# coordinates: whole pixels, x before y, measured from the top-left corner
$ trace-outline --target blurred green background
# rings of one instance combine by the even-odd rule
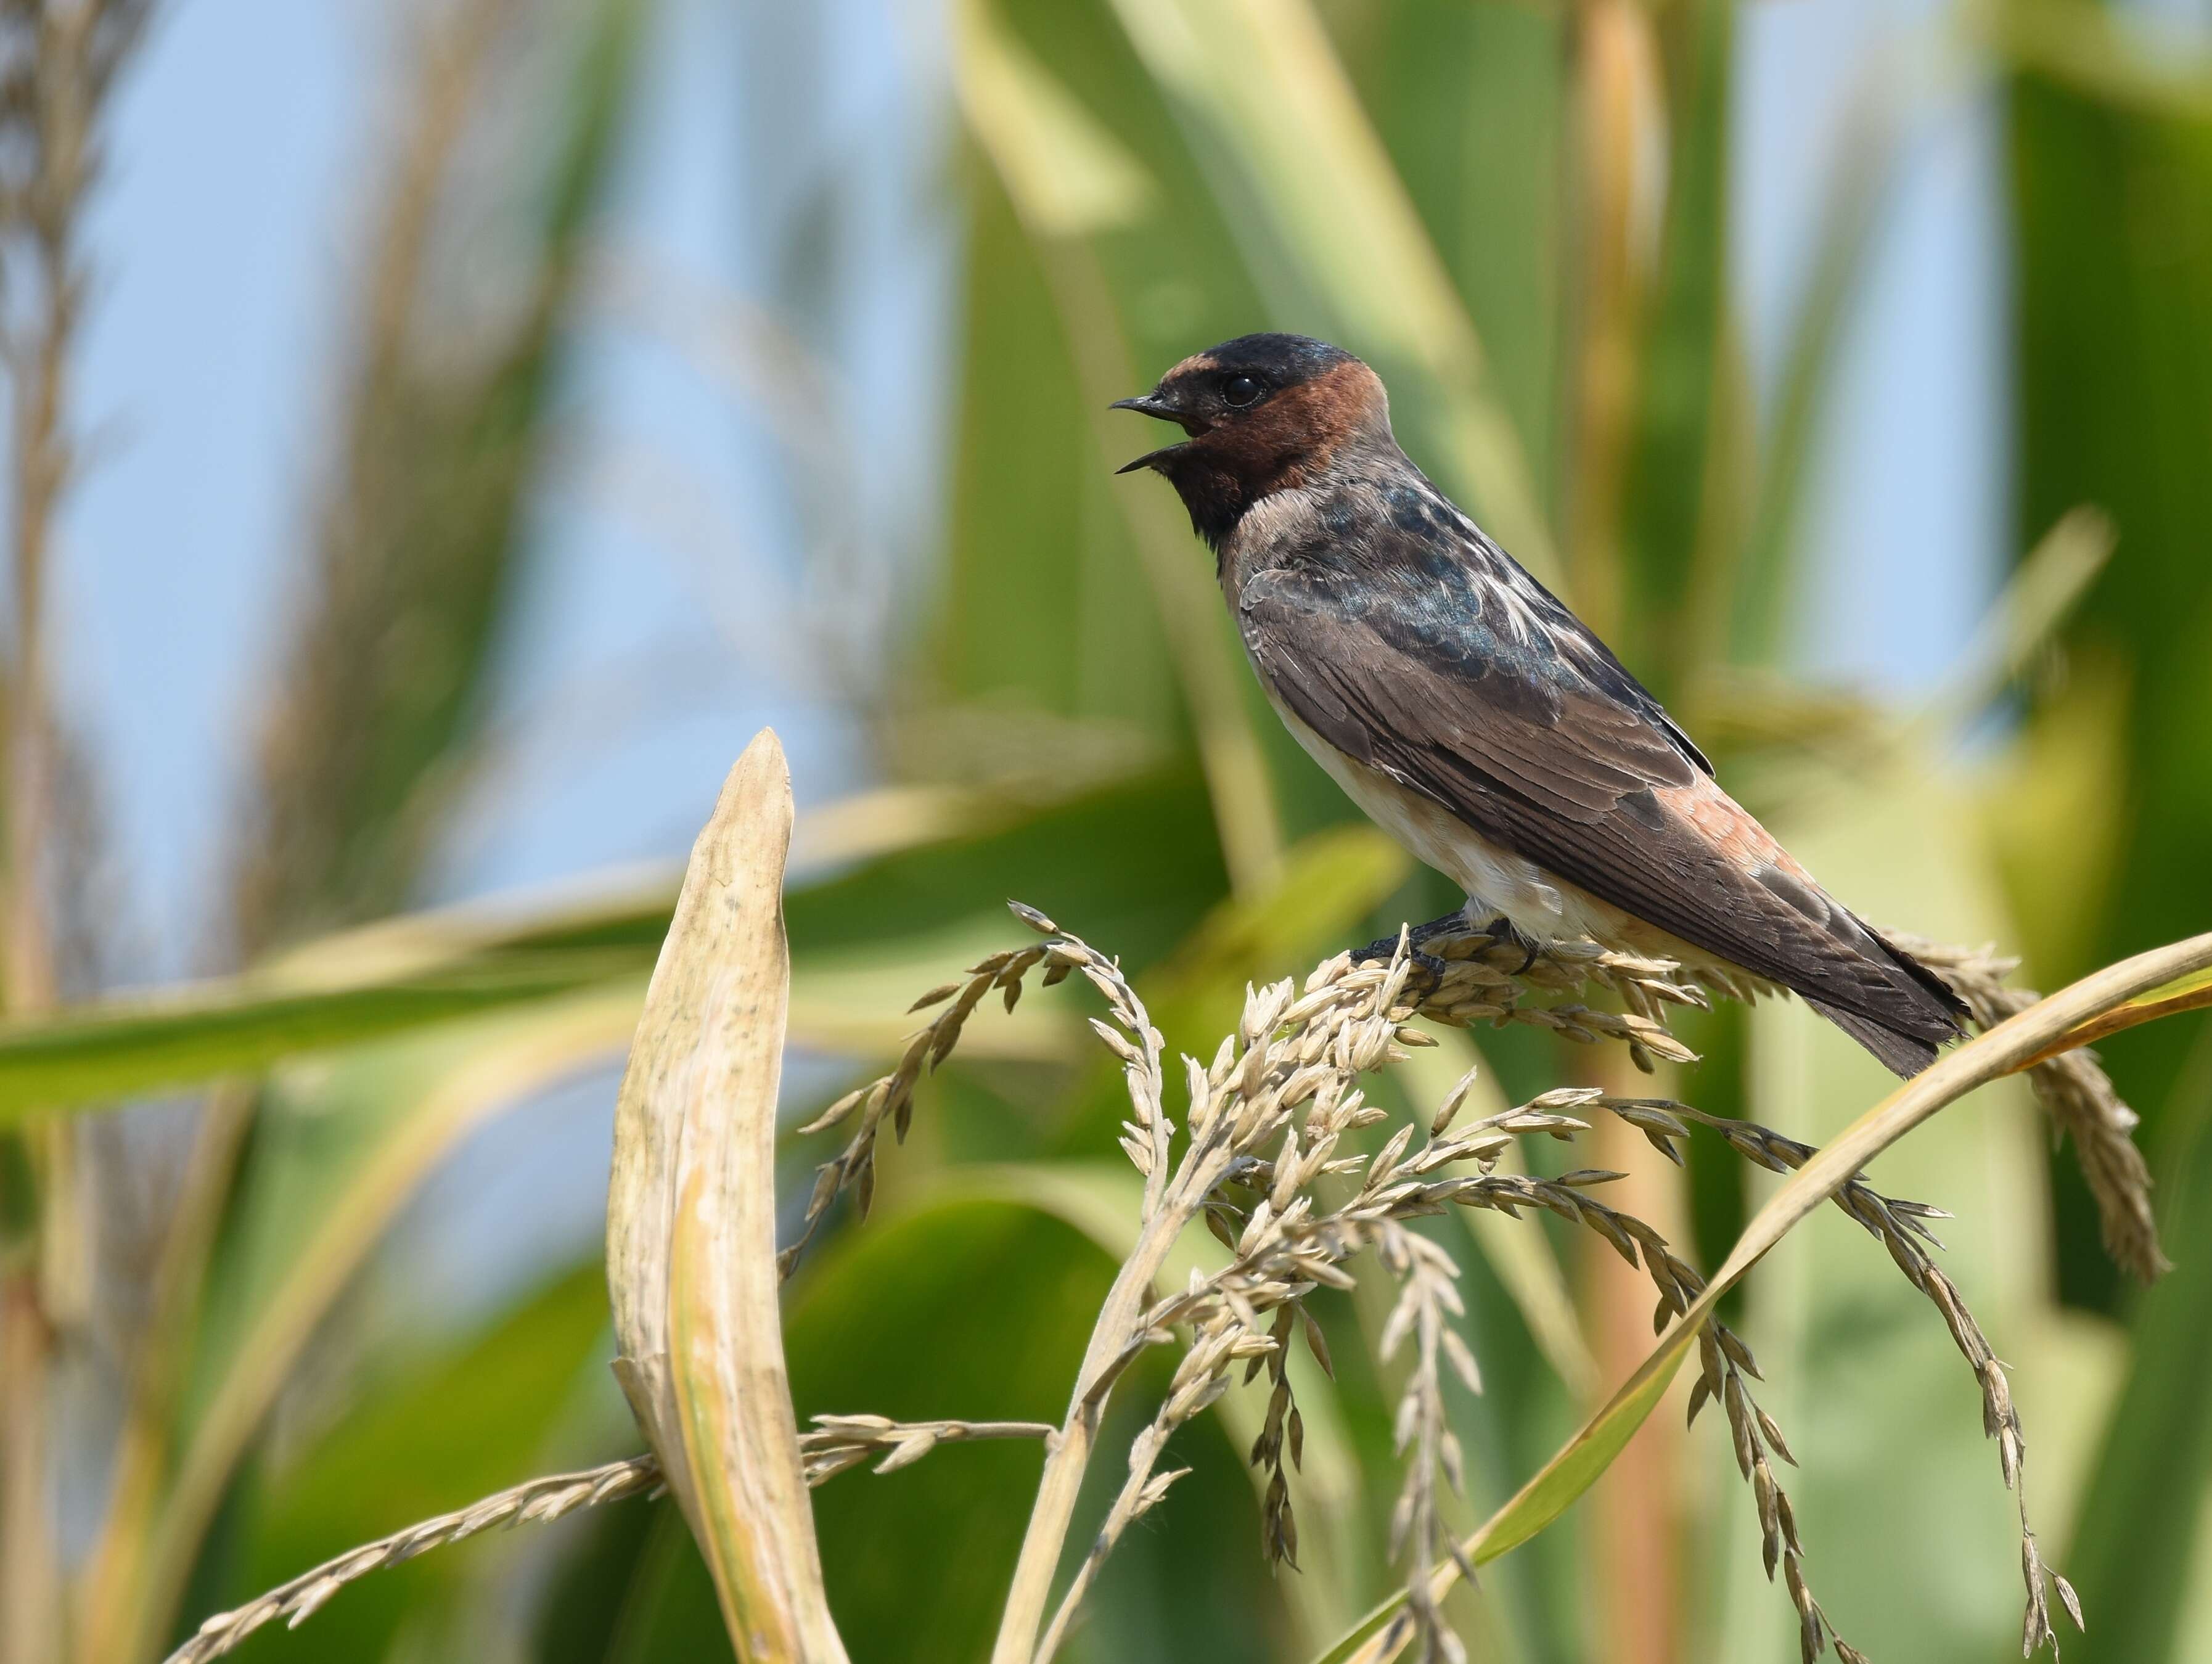
[[[2212,922],[2212,12],[2199,0],[467,0],[286,9],[104,1],[9,9],[0,174],[12,545],[0,1206],[0,1664],[151,1664],[204,1617],[350,1545],[542,1471],[628,1454],[596,1244],[615,1075],[688,841],[744,739],[775,721],[797,774],[792,1125],[870,1070],[902,1032],[905,1000],[1014,932],[1000,904],[1018,896],[1127,960],[1174,1045],[1210,1054],[1243,990],[1455,900],[1360,822],[1261,703],[1179,508],[1158,481],[1111,477],[1148,436],[1103,409],[1199,346],[1259,327],[1324,335],[1376,365],[1407,449],[1659,689],[1743,799],[1858,911],[1907,931],[2017,950],[2042,988]],[[1987,1090],[1884,1159],[1883,1187],[1953,1209],[1948,1266],[2015,1372],[2045,1553],[2079,1586],[2091,1626],[2069,1658],[2212,1661],[2212,1037],[2189,1020],[2116,1038],[2106,1062],[2142,1119],[2173,1272],[2146,1293],[2109,1266],[2087,1192],[2022,1090]],[[1129,1209],[1111,1148],[1113,1074],[1085,1050],[1073,990],[986,1023],[933,1084],[865,1229],[841,1218],[787,1292],[799,1412],[1056,1419]],[[1870,1657],[1996,1664],[2017,1637],[2017,1548],[1971,1379],[1924,1303],[1842,1219],[1814,1219],[1737,1297],[1802,1471],[1789,1481],[1822,1604]],[[1320,1296],[1341,1379],[1308,1384],[1300,1573],[1266,1571],[1248,1445],[1263,1400],[1237,1393],[1179,1441],[1192,1475],[1116,1555],[1072,1657],[1309,1661],[1389,1587],[1390,1403],[1366,1298]],[[1453,1609],[1479,1661],[1769,1661],[1796,1655],[1722,1432],[1672,1413],[1559,1528],[1498,1564]],[[671,1507],[629,1502],[380,1573],[248,1659],[621,1661],[725,1655],[711,1588]],[[855,1659],[952,1661],[986,1646],[1036,1477],[1034,1449],[985,1444],[816,1493],[833,1605]],[[1492,1230],[1448,1220],[1487,1392],[1462,1405],[1472,1523],[1508,1494],[1640,1353],[1603,1265],[1546,1222]],[[1881,1096],[1880,1069],[1793,1007],[1686,1021],[1704,1059],[1662,1089],[1818,1139]],[[1769,1181],[1705,1148],[1679,1179],[1636,1146],[1634,1204],[1713,1264]],[[1474,1037],[1498,1102],[1590,1074],[1592,1059],[1524,1030]],[[1458,1045],[1382,1093],[1430,1101],[1470,1057]],[[782,1184],[799,1198],[822,1150],[792,1140]]]

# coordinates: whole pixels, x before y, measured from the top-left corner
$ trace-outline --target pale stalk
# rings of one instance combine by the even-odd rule
[[[1133,164],[1113,163],[1112,154],[1091,154],[1092,193],[1074,190],[1070,169],[1039,168],[1034,88],[1021,92],[1035,73],[1000,33],[981,0],[953,7],[955,85],[971,131],[995,168],[1043,270],[1103,465],[1109,471],[1121,460],[1131,428],[1108,424],[1108,403],[1137,391],[1144,380],[1132,359],[1115,298],[1088,236],[1123,221],[1131,203],[1147,189]],[[1247,898],[1268,892],[1280,878],[1285,842],[1265,758],[1245,713],[1237,655],[1225,646],[1212,585],[1159,493],[1117,489],[1113,495],[1136,548],[1192,725],[1232,890]]]
[[[89,3],[41,12],[35,26],[28,143],[35,146],[37,167],[15,211],[39,282],[34,323],[6,349],[13,388],[13,594],[16,634],[9,692],[4,966],[6,1012],[17,1018],[51,1010],[57,992],[52,937],[42,885],[50,840],[52,767],[44,607],[53,515],[75,467],[64,415],[64,381],[84,288],[76,254],[77,210],[92,165],[89,125],[98,94],[93,84],[90,44],[100,8]],[[57,1287],[70,1307],[82,1297],[69,1176],[70,1128],[51,1120],[22,1133],[38,1211],[27,1254],[0,1288],[0,1659],[6,1664],[46,1664],[60,1649],[61,1572],[49,1494],[53,1443],[50,1399]]]
[[[1583,0],[1576,19],[1579,123],[1581,326],[1576,377],[1574,490],[1566,553],[1576,606],[1601,634],[1618,641],[1625,628],[1623,495],[1632,445],[1644,282],[1651,251],[1643,245],[1661,212],[1653,186],[1664,139],[1653,17],[1637,0]],[[1618,1464],[1597,1497],[1595,1547],[1607,1655],[1669,1664],[1679,1644],[1674,1614],[1680,1571],[1671,1512],[1682,1437],[1672,1425],[1649,1429]],[[1640,1272],[1601,1248],[1590,1257],[1586,1294],[1601,1378],[1625,1373],[1642,1354],[1650,1300]],[[1633,1094],[1625,1057],[1610,1051],[1578,1055],[1583,1078],[1613,1092]],[[1632,1209],[1668,1227],[1670,1175],[1654,1175]],[[1603,1146],[1641,1144],[1625,1127],[1601,1128],[1601,1166],[1626,1165]]]
[[[1271,775],[1246,711],[1240,685],[1243,668],[1225,648],[1218,614],[1218,592],[1164,494],[1118,489],[1114,495],[1136,548],[1190,714],[1224,859],[1236,895],[1247,899],[1268,893],[1281,879],[1285,844]],[[1107,424],[1107,404],[1145,382],[1127,350],[1109,287],[1087,245],[1038,238],[1039,252],[1077,367],[1102,464],[1111,469],[1129,441],[1127,427]]]
[[[1148,1291],[1178,1238],[1228,1168],[1230,1145],[1225,1115],[1210,1137],[1193,1145],[1112,1284],[1090,1339],[1066,1419],[1048,1454],[991,1658],[991,1664],[1030,1664],[1084,1478],[1110,1392],[1096,1388],[1101,1372],[1121,1358],[1136,1337],[1138,1321],[1149,1304]]]

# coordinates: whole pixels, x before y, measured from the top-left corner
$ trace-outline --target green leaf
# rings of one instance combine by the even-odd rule
[[[1401,0],[1346,27],[1340,13],[1337,39],[1365,106],[1476,325],[1493,371],[1497,391],[1522,437],[1540,494],[1553,487],[1562,394],[1559,382],[1566,293],[1559,280],[1565,239],[1566,130],[1572,111],[1567,13],[1536,6],[1467,5],[1463,0]],[[1425,418],[1415,397],[1401,423],[1418,447]]]
[[[969,121],[1005,175],[1008,191],[1033,230],[1050,238],[1084,235],[1135,221],[1156,190],[1142,164],[1004,28],[989,6],[970,2],[953,7],[953,58],[962,79],[962,104]]]
[[[651,1664],[667,1658],[715,1664],[734,1658],[707,1569],[673,1500],[665,1497],[631,1508],[593,1510],[580,1527],[579,1540],[553,1568],[548,1594],[532,1618],[529,1657],[539,1664]]]
[[[2138,33],[2104,8],[2075,0],[2005,0],[1976,13],[1975,21],[1993,54],[2014,70],[2044,76],[2085,100],[2109,105],[2117,112],[2206,120],[2212,119],[2212,62],[2203,52],[2184,49],[2179,40]]]
[[[626,1041],[636,1014],[634,997],[586,993],[432,1037],[386,1043],[280,1084],[259,1122],[258,1147],[210,1277],[210,1291],[179,1415],[177,1467],[150,1530],[144,1595],[135,1603],[141,1655],[167,1627],[209,1527],[241,1460],[318,1326],[422,1180],[465,1134],[490,1116],[592,1060],[613,1055]]]
[[[1146,979],[1144,992],[1165,1033],[1188,1048],[1209,1047],[1235,1024],[1248,982],[1276,980],[1355,944],[1352,938],[1360,925],[1403,884],[1413,863],[1398,844],[1369,824],[1341,826],[1312,835],[1289,851],[1279,883],[1265,895],[1225,900],[1204,919],[1172,956]]]
[[[479,908],[414,914],[340,933],[289,953],[264,969],[157,994],[95,1002],[42,1022],[0,1029],[0,1125],[54,1108],[117,1102],[132,1095],[264,1071],[290,1057],[325,1053],[598,990],[636,1002],[667,925],[674,889],[656,884],[546,906],[534,914]],[[833,879],[796,889],[787,902],[797,964],[793,1032],[807,1044],[872,1051],[893,1043],[912,1027],[903,1012],[915,990],[940,978],[946,956],[983,950],[1006,939],[1005,899],[1018,895],[1077,924],[1089,917],[1113,920],[1132,963],[1142,964],[1184,933],[1224,887],[1201,791],[1183,776],[1118,786],[1016,819],[1013,824],[895,851]],[[1060,1055],[1061,1029],[1047,1019],[1020,1016],[979,1037],[983,1050],[1030,1057]]]
[[[2012,471],[2021,523],[2042,525],[2080,502],[2096,504],[2118,528],[2120,552],[2069,622],[2062,640],[2079,673],[2037,685],[2038,716],[2085,727],[2108,774],[2114,847],[2085,877],[2100,896],[2076,941],[2051,940],[2079,956],[2033,968],[2046,981],[2164,938],[2177,920],[2212,917],[2212,874],[2203,859],[2202,829],[2212,817],[2212,770],[2205,767],[2204,735],[2212,730],[2212,661],[2201,648],[2212,619],[2212,480],[2201,464],[2212,441],[2212,247],[2200,209],[2212,189],[2212,121],[2155,100],[2118,99],[2102,70],[2121,64],[2150,81],[2191,74],[2202,90],[2206,59],[2163,41],[2152,49],[2099,7],[2006,4],[1991,21],[2051,29],[2051,50],[2021,53],[2005,96],[2010,179],[2019,448]],[[2191,1066],[2192,1024],[2149,1029],[2113,1055],[2113,1079],[2155,1144],[2187,1100],[2173,1089]],[[2122,1292],[2101,1269],[2093,1212],[2079,1183],[2062,1179],[2057,1197],[2064,1286],[2070,1298],[2114,1308]],[[2040,891],[2024,890],[2016,903],[2025,919],[2045,910]]]
[[[277,979],[254,975],[210,981],[182,992],[142,1000],[118,1000],[0,1032],[0,1120],[74,1105],[116,1102],[137,1094],[265,1070],[290,1056],[356,1045],[519,1005],[541,1004],[615,976],[637,982],[643,974],[635,954],[619,950],[577,954],[492,954],[453,969],[349,988],[308,993],[291,992]]]
[[[1728,180],[1734,7],[1732,0],[1702,0],[1674,9],[1668,21],[1670,100],[1674,136],[1662,254],[1642,349],[1632,453],[1624,507],[1628,638],[1614,644],[1664,697],[1720,644],[1699,638],[1711,598],[1696,592],[1697,557],[1716,511],[1709,498],[1717,488],[1716,408],[1729,360],[1722,347],[1728,313]]]
[[[1010,226],[988,180],[977,197],[973,269],[1001,289],[970,321],[968,384],[975,445],[962,446],[954,573],[965,604],[951,623],[964,650],[998,677],[1012,670],[1056,708],[1128,717],[1195,744],[1231,878],[1241,890],[1270,882],[1279,865],[1281,837],[1250,677],[1181,515],[1158,482],[1115,481],[1132,428],[1105,408],[1157,373],[1139,365],[1182,357],[1188,341],[1154,356],[1158,311],[1127,256],[1188,241],[1212,216],[1192,212],[1189,159],[1170,147],[1164,191],[1145,188],[1144,235],[1137,235],[1138,193],[1122,189],[1099,201],[1103,136],[1115,130],[1157,139],[1172,125],[1154,108],[1135,121],[1092,114],[1093,104],[1157,103],[1154,88],[1094,5],[1008,6],[969,0],[955,9],[955,82],[969,125],[1006,191]],[[1206,288],[1242,289],[1223,236],[1198,232],[1208,252],[1182,264],[1214,279]],[[1032,483],[1075,465],[1072,497],[1008,489],[1012,479]],[[1038,351],[1007,353],[1007,333],[1051,329],[1055,338]],[[1071,558],[1042,564],[1033,557],[1040,538],[1065,544],[1073,533]],[[1005,231],[1021,236],[993,266],[981,246]],[[1034,409],[1048,421],[1009,421],[1015,411]],[[1232,315],[1249,319],[1252,306],[1240,295]]]
[[[2167,1016],[2212,1008],[2212,974],[2182,978],[2112,1010],[2057,1038],[2045,1051],[2046,1057],[2099,1042],[2110,1035]]]
[[[2160,1163],[2158,1176],[2175,1266],[2140,1300],[2127,1376],[2107,1422],[2071,1539],[2065,1569],[2083,1601],[2089,1629],[2068,1651],[2098,1664],[2191,1659],[2184,1616],[2203,1600],[2203,1499],[2212,1481],[2212,1410],[2208,1410],[2206,1382],[2212,1379],[2212,1096],[2197,1093],[2189,1125],[2171,1129],[2172,1160]]]
[[[888,938],[917,937],[989,917],[994,930],[1005,929],[1004,904],[1009,897],[1028,902],[1078,931],[1110,938],[1125,963],[1136,969],[1153,964],[1179,943],[1228,888],[1203,784],[1187,764],[1170,771],[1117,783],[1023,816],[987,833],[927,844],[868,864],[833,881],[795,888],[787,900],[787,917],[799,971],[836,953],[874,951]]]
[[[786,1339],[792,1389],[802,1425],[815,1413],[879,1413],[902,1419],[950,1418],[1060,1421],[1092,1317],[1112,1276],[1112,1266],[1089,1239],[1024,1201],[953,1196],[879,1218],[837,1236],[798,1276],[787,1294]],[[815,1518],[833,1610],[852,1655],[891,1664],[979,1655],[988,1648],[1042,1460],[1035,1447],[1012,1442],[951,1446],[891,1476],[850,1472],[815,1492]]]

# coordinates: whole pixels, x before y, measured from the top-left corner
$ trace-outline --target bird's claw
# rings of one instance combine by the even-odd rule
[[[1524,956],[1519,966],[1510,974],[1516,977],[1526,975],[1541,954],[1541,943],[1521,931],[1506,917],[1500,914],[1478,932],[1493,944],[1511,944],[1521,949]]]
[[[1401,932],[1381,938],[1352,952],[1353,963],[1389,962],[1397,956],[1402,938],[1410,960],[1430,962],[1432,966],[1443,967],[1447,963],[1437,956],[1423,952],[1424,944],[1440,937],[1468,935],[1470,931],[1463,913],[1455,913],[1418,925],[1407,926]]]
[[[1388,962],[1397,956],[1402,938],[1409,961],[1420,967],[1433,981],[1440,981],[1450,962],[1424,950],[1425,943],[1444,937],[1469,938],[1492,946],[1510,945],[1522,951],[1522,962],[1510,975],[1518,977],[1528,973],[1542,953],[1542,943],[1517,928],[1506,915],[1498,915],[1484,926],[1473,926],[1464,911],[1407,927],[1401,934],[1378,938],[1352,953],[1354,963]]]
[[[1354,963],[1381,962],[1386,963],[1397,960],[1402,943],[1405,960],[1409,968],[1407,987],[1419,998],[1425,998],[1439,990],[1451,969],[1451,961],[1424,950],[1424,943],[1443,937],[1483,933],[1471,932],[1463,913],[1456,913],[1416,926],[1408,926],[1400,933],[1378,938],[1352,954]]]

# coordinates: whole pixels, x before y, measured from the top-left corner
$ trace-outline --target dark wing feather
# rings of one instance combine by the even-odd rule
[[[1310,544],[1282,566],[1252,574],[1239,593],[1239,624],[1254,661],[1285,706],[1340,750],[1441,804],[1486,839],[1689,943],[1803,994],[1830,1011],[1899,1036],[1893,1066],[1928,1061],[1930,1043],[1956,1034],[1948,991],[1810,883],[1726,850],[1678,809],[1686,788],[1721,797],[1700,778],[1710,767],[1662,708],[1585,628],[1492,545],[1395,526],[1380,540],[1364,540],[1358,565]]]

